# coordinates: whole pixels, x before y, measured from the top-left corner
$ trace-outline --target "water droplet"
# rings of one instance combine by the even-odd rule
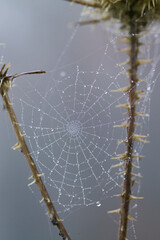
[[[97,208],[98,207],[102,206],[101,205],[101,204],[98,200],[96,203]]]
[[[148,85],[147,90],[150,91],[151,89],[150,85],[149,87]]]

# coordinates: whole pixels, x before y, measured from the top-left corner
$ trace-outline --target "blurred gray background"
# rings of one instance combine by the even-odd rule
[[[96,26],[93,32],[91,27],[85,27],[79,30],[78,37],[78,41],[69,42],[69,48],[62,53],[73,32],[73,28],[69,28],[69,23],[76,22],[80,15],[81,7],[75,5],[71,7],[70,4],[62,0],[48,0],[44,1],[40,0],[30,0],[26,1],[14,0],[0,0],[0,7],[1,11],[0,18],[0,42],[4,42],[6,46],[1,48],[1,53],[4,57],[4,61],[11,64],[11,68],[10,73],[14,73],[38,69],[48,70],[51,74],[57,63],[57,59],[61,56],[60,60],[64,64],[59,64],[63,69],[63,65],[82,59],[86,51],[90,52],[95,49],[96,45],[98,50],[101,45],[105,46],[106,36],[106,32],[102,26]],[[0,125],[0,150],[1,154],[0,161],[0,239],[7,240],[31,240],[35,239],[42,240],[61,239],[58,235],[56,228],[53,228],[45,214],[36,197],[31,192],[27,186],[28,182],[29,170],[24,158],[20,152],[11,150],[11,147],[17,142],[9,122],[8,117],[1,104]],[[159,152],[160,146],[160,129],[159,125],[160,121],[160,109],[159,105],[160,99],[160,85],[158,79],[151,98],[149,130],[150,138],[150,143],[144,146],[143,151],[145,157],[141,163],[141,173],[143,177],[141,185],[141,195],[145,197],[138,205],[138,221],[135,225],[137,239],[142,240],[147,240],[151,239],[158,240],[160,235],[159,221],[160,207],[160,156]],[[68,217],[64,219],[64,223],[73,240],[94,240],[117,239],[117,230],[118,226],[112,221],[115,219],[107,215],[107,210],[117,208],[117,200],[112,199],[102,203],[101,207],[82,208],[80,211],[74,212]],[[92,69],[96,62],[101,60],[94,59],[89,64],[88,68]],[[16,108],[17,116],[21,117]],[[82,60],[82,66],[87,63]],[[36,83],[40,77],[36,76]],[[83,51],[80,49],[83,45]],[[16,91],[11,94],[16,94]]]

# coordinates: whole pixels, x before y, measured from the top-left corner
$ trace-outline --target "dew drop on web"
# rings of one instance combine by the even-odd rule
[[[96,203],[97,208],[98,207],[102,206],[101,205],[101,204],[98,200]]]

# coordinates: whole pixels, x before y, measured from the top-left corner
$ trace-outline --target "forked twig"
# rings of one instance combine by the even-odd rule
[[[42,74],[46,72],[44,71],[40,71],[26,72],[18,74],[12,75],[7,75],[8,70],[9,66],[5,68],[5,64],[1,67],[0,74],[0,93],[2,97],[4,104],[5,107],[7,111],[12,125],[17,138],[17,143],[13,148],[14,150],[19,149],[21,149],[26,159],[32,173],[33,182],[28,185],[37,184],[43,198],[42,199],[45,203],[47,207],[48,211],[48,215],[50,216],[50,220],[55,227],[56,225],[59,230],[59,234],[62,238],[64,240],[71,240],[63,224],[61,219],[59,217],[50,197],[45,186],[41,177],[44,174],[40,174],[35,164],[33,159],[30,154],[30,152],[24,137],[25,134],[23,134],[20,127],[14,111],[8,95],[8,91],[12,86],[12,80],[16,78],[24,75],[35,74]]]

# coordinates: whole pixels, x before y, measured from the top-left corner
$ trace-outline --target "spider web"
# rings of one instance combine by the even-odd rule
[[[118,161],[112,159],[116,154],[124,152],[124,146],[118,143],[126,138],[126,130],[113,127],[120,124],[126,120],[126,116],[125,112],[116,106],[127,101],[127,96],[123,93],[114,93],[111,91],[126,85],[127,74],[125,72],[126,67],[121,66],[121,62],[126,59],[126,55],[115,52],[120,48],[122,48],[122,44],[117,44],[117,40],[121,38],[125,33],[116,33],[109,30],[107,34],[108,37],[106,42],[94,52],[89,52],[76,61],[69,63],[66,61],[68,52],[71,51],[71,46],[73,42],[78,40],[80,31],[78,26],[73,33],[57,62],[57,65],[39,82],[33,83],[33,79],[27,81],[25,93],[21,84],[17,84],[19,97],[12,101],[19,101],[21,108],[21,116],[20,125],[30,146],[30,152],[40,172],[44,174],[43,179],[46,184],[52,199],[56,208],[63,218],[81,207],[95,205],[99,207],[105,199],[121,192],[121,185],[123,178],[119,173],[124,169],[115,169],[111,167]],[[148,134],[148,125],[150,106],[150,95],[158,77],[157,68],[159,61],[158,48],[159,50],[158,37],[154,35],[154,45],[148,45],[143,47],[142,56],[147,59],[154,57],[155,61],[145,66],[140,67],[139,73],[139,77],[146,80],[139,87],[146,90],[146,96],[137,107],[137,111],[146,113],[146,117],[137,117],[137,122],[141,122],[141,126],[136,126],[135,132],[144,135]],[[142,42],[149,44],[153,41],[153,36],[157,29],[157,25],[150,33],[143,36]],[[134,150],[137,155],[141,154],[144,143],[137,143]],[[91,66],[86,67],[86,62],[91,62],[94,57],[98,59],[94,67],[91,70]],[[137,202],[133,203],[131,210],[137,219]],[[132,220],[130,227],[134,239],[136,239],[135,226]],[[132,190],[135,195],[140,191],[140,186],[134,186]],[[134,160],[139,166],[139,159]],[[134,172],[140,174],[139,169]]]
[[[58,79],[55,79],[48,91],[43,92],[34,88],[34,94],[39,105],[34,105],[20,98],[22,110],[22,126],[30,145],[31,154],[36,161],[41,173],[45,173],[45,180],[53,190],[54,194],[53,201],[62,206],[63,211],[69,211],[73,208],[81,205],[88,206],[95,203],[99,205],[101,200],[112,190],[117,186],[119,189],[118,174],[112,175],[109,173],[112,162],[110,159],[114,155],[117,148],[117,139],[120,140],[124,130],[118,131],[112,125],[121,123],[124,119],[119,119],[118,114],[113,114],[115,107],[124,96],[117,97],[110,91],[118,87],[113,81],[111,76],[95,71],[90,72],[80,71],[78,67],[76,71],[68,75],[61,72]],[[27,115],[31,116],[27,123]],[[106,77],[106,83],[103,82]]]

